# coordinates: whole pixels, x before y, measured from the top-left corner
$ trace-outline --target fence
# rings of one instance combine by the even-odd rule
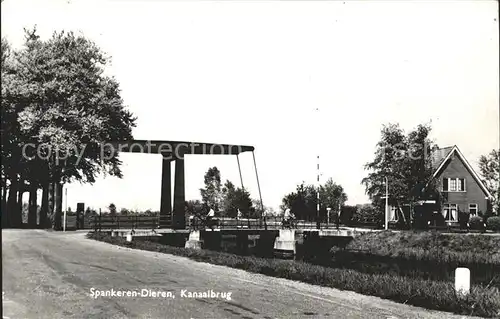
[[[238,218],[221,217],[207,218],[192,218],[187,225],[192,229],[202,229],[206,228],[219,229],[284,229],[288,228],[305,229],[315,229],[319,226],[315,221],[295,220],[286,221],[280,216],[270,216],[268,217],[264,217],[260,219]],[[319,225],[320,229],[333,229],[341,226],[340,224],[321,222]]]
[[[295,220],[288,222],[283,220],[283,218],[278,216],[272,216],[259,219],[245,218],[213,217],[215,218],[187,218],[186,223],[186,228],[193,229],[217,228],[218,229],[281,229],[286,228],[309,229],[313,229],[317,228],[317,223],[313,221],[299,220]],[[162,225],[170,225],[170,218],[162,216],[127,216],[119,215],[115,216],[103,215],[96,215],[89,218],[91,220],[83,227],[97,230],[102,229],[155,229]],[[320,229],[333,229],[341,225],[333,223],[319,223]]]
[[[158,216],[142,216],[138,215],[132,216],[120,215],[116,216],[102,215],[96,215],[91,218],[90,228],[97,229],[155,229],[160,225]]]

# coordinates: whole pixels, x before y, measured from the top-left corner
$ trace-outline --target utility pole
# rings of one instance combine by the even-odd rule
[[[319,229],[320,229],[321,225],[320,220],[320,177],[319,158],[319,153],[320,145],[317,145],[317,153],[318,151],[317,160],[317,188],[316,186],[317,192],[317,200],[316,215],[317,213],[316,220],[316,228]],[[318,112],[318,121],[319,119],[319,108],[314,109]]]
[[[388,195],[389,197],[388,188],[388,179],[386,175],[385,180],[386,187],[385,204],[385,230],[388,230],[388,212],[389,208],[388,203]]]
[[[318,169],[317,176],[317,206],[316,208],[317,212],[316,212],[317,214],[316,219],[317,217],[316,228],[319,229],[320,229],[320,182],[319,163],[319,154],[317,157],[317,171]]]

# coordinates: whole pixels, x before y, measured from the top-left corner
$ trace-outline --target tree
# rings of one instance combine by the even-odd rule
[[[306,185],[304,182],[297,186],[296,191],[286,195],[283,199],[280,209],[283,210],[290,208],[297,218],[310,221],[315,221],[317,218],[317,191],[315,185]],[[347,196],[343,190],[342,186],[335,184],[330,177],[324,185],[320,185],[320,220],[326,220],[327,210],[329,206],[333,211],[338,213],[338,209],[339,203],[342,207],[347,199]]]
[[[411,204],[416,200],[424,196],[438,196],[436,181],[432,180],[433,169],[431,159],[432,150],[438,147],[428,138],[432,127],[428,124],[420,125],[407,135],[396,123],[383,126],[373,161],[365,165],[365,169],[371,172],[362,181],[366,188],[366,192],[376,209],[383,212],[385,203],[385,177],[388,181],[389,191],[389,205],[401,208],[403,204]]]
[[[252,199],[252,204],[254,208],[254,216],[251,217],[254,218],[260,218],[264,216],[271,217],[279,215],[274,209],[274,208],[267,206],[263,205],[263,209],[260,199]]]
[[[104,76],[104,69],[109,60],[93,42],[81,36],[63,32],[54,33],[51,39],[43,42],[34,30],[26,30],[25,48],[15,51],[9,50],[2,40],[2,145],[2,171],[5,185],[9,184],[9,206],[16,207],[15,194],[19,191],[21,180],[26,180],[31,188],[43,188],[41,221],[52,211],[52,198],[55,194],[55,206],[60,207],[61,195],[54,186],[62,182],[76,181],[93,183],[98,174],[103,173],[121,177],[120,162],[117,152],[106,151],[101,155],[101,144],[110,141],[118,142],[132,139],[132,132],[136,119],[125,107],[121,98],[118,82],[113,78]],[[56,209],[57,216],[50,216],[55,228],[60,228],[60,209]],[[11,215],[14,225],[18,217]],[[23,148],[30,144],[35,146],[31,148]],[[15,213],[14,209],[8,209],[9,213]]]
[[[215,211],[217,212],[220,210],[220,206],[222,198],[221,183],[221,179],[220,172],[217,167],[209,168],[204,177],[205,188],[200,190],[201,195],[203,203],[207,205]]]
[[[350,225],[357,211],[357,207],[355,206],[345,205],[341,207],[341,213],[340,220],[341,218],[341,223],[345,225]]]
[[[479,160],[479,166],[480,174],[486,187],[491,194],[493,198],[492,203],[492,212],[500,217],[500,150],[493,149],[487,156],[482,155]]]
[[[112,203],[108,206],[109,212],[109,214],[112,216],[116,216],[117,210],[117,209],[114,203]]]
[[[356,209],[352,217],[352,223],[357,224],[374,223],[378,225],[382,225],[384,221],[384,215],[382,211],[370,204],[363,204],[361,205],[356,205]]]
[[[197,216],[206,215],[207,212],[204,212],[204,207],[202,202],[198,200],[187,200],[185,206],[186,206],[186,210],[189,215],[193,215]]]
[[[316,211],[316,191],[314,185],[307,185],[303,182],[299,185],[297,185],[296,191],[291,193],[284,196],[280,209],[284,211],[287,208],[292,209],[291,210],[298,219],[305,220],[314,220],[317,214]]]
[[[244,218],[255,217],[256,210],[253,205],[249,192],[241,188],[236,188],[233,183],[227,180],[222,190],[222,208],[224,212],[225,216],[232,217],[236,217],[239,208]]]
[[[237,213],[237,209],[235,201],[235,192],[236,188],[234,184],[228,180],[227,180],[221,190],[222,195],[221,208],[223,216],[234,217],[236,217]]]
[[[344,191],[342,186],[338,184],[334,183],[333,179],[329,178],[325,184],[320,187],[320,197],[321,213],[326,216],[327,212],[326,210],[329,206],[332,209],[331,214],[338,214],[341,212],[341,208],[347,200],[347,196]]]

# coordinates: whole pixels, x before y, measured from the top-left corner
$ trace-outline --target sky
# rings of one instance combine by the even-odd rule
[[[498,5],[496,1],[256,1],[88,1],[40,1],[4,0],[1,5],[1,32],[16,48],[23,44],[23,29],[36,25],[42,39],[48,39],[54,31],[71,30],[92,40],[113,59],[106,73],[119,81],[124,102],[138,118],[133,134],[135,139],[211,142],[254,146],[263,204],[278,209],[284,195],[293,191],[302,181],[313,184],[316,179],[316,157],[320,156],[321,181],[331,178],[342,185],[348,196],[348,205],[370,202],[360,181],[368,174],[362,166],[373,159],[382,124],[398,123],[407,131],[430,121],[433,127],[432,138],[441,146],[457,145],[475,169],[479,156],[499,147],[499,62]],[[124,178],[100,177],[94,185],[67,184],[67,204],[75,210],[77,201],[95,208],[105,208],[112,202],[119,208],[160,210],[161,158],[158,154],[120,154]],[[240,185],[236,156],[213,156],[193,155],[186,157],[186,199],[199,199],[204,174],[210,166],[218,166],[224,181],[228,179]],[[258,198],[257,182],[251,153],[243,153],[240,157],[244,185],[254,198]]]

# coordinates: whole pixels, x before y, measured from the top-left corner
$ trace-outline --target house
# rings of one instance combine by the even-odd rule
[[[471,166],[459,148],[455,146],[437,149],[432,152],[431,157],[432,167],[434,171],[432,178],[437,182],[437,186],[441,196],[441,212],[438,212],[437,200],[430,198],[422,201],[414,207],[414,213],[419,209],[429,209],[435,213],[441,213],[444,219],[447,224],[454,224],[459,222],[459,212],[468,212],[471,216],[475,216],[481,213],[486,213],[490,208],[492,196],[481,179]],[[396,209],[392,208],[390,212],[390,219],[394,221],[398,220],[401,214],[397,214]]]
[[[456,145],[456,146],[438,149],[431,155],[433,167],[436,167],[432,178],[437,179],[440,192],[443,196],[442,208],[442,212],[446,222],[458,222],[458,212],[467,212],[472,216],[478,215],[480,212],[485,213],[490,209],[491,200],[492,196],[481,179],[471,166],[465,157]]]

